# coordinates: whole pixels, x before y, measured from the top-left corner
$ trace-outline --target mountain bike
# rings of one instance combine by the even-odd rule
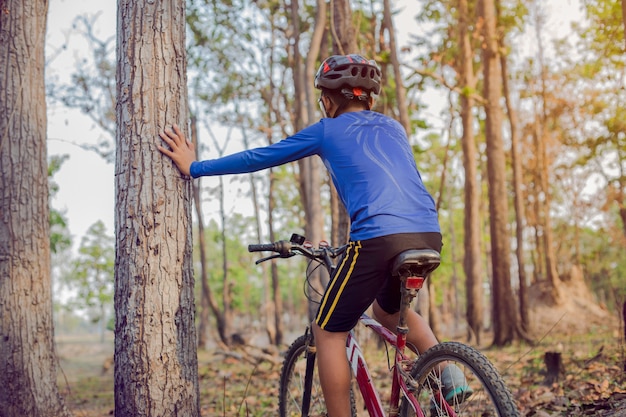
[[[346,345],[347,358],[363,401],[363,406],[371,417],[398,416],[406,417],[445,416],[451,417],[488,416],[515,417],[520,415],[512,396],[496,369],[484,355],[474,348],[457,342],[443,342],[420,354],[407,341],[408,330],[405,317],[411,302],[430,275],[440,264],[440,254],[432,250],[408,250],[397,255],[391,266],[392,276],[402,280],[402,292],[400,318],[395,333],[364,313],[360,318],[359,323],[380,337],[388,348],[389,370],[391,386],[387,402],[383,402],[375,386],[354,330],[349,333]],[[284,417],[322,417],[327,415],[315,364],[316,350],[312,331],[308,327],[304,334],[297,338],[286,351],[280,377],[279,398],[279,416]],[[256,260],[257,264],[274,258],[289,258],[296,255],[303,255],[318,267],[323,265],[331,275],[335,267],[335,260],[345,252],[348,245],[334,248],[323,242],[316,248],[302,236],[293,233],[290,240],[264,244],[253,244],[248,247],[249,252],[270,251],[275,254]],[[450,365],[455,365],[462,371],[465,378],[463,387],[450,386],[450,382],[442,383],[442,371]],[[357,416],[356,396],[354,388],[351,392],[352,415]],[[409,352],[414,352],[418,357],[409,357]],[[307,283],[310,274],[307,267]]]

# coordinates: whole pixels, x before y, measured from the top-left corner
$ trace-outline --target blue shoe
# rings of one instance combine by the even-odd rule
[[[447,403],[452,406],[460,404],[466,400],[473,394],[473,390],[468,384],[464,374],[458,366],[452,364],[444,368],[440,375],[441,385],[441,393]],[[441,409],[443,408],[442,404],[436,404],[434,397],[431,403],[431,413],[435,414],[438,408]]]

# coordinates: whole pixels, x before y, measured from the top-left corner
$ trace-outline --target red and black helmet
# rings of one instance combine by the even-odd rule
[[[348,55],[337,55],[331,56],[323,61],[315,76],[314,83],[315,88],[320,89],[338,90],[345,87],[358,88],[376,94],[380,93],[381,72],[375,61],[367,59],[357,54],[350,54]]]

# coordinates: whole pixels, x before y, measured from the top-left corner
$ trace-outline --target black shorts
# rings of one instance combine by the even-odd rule
[[[342,332],[351,330],[357,323],[361,315],[376,299],[383,310],[391,314],[400,310],[400,280],[396,278],[392,279],[390,274],[391,262],[395,256],[405,250],[412,249],[432,249],[440,252],[442,247],[442,238],[440,233],[432,233],[408,233],[396,234],[360,241],[350,241],[346,252],[339,262],[322,299],[315,321],[320,328],[332,332]]]

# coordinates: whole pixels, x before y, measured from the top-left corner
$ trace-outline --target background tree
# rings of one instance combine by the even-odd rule
[[[87,146],[83,144],[78,145],[85,149],[95,151],[108,162],[114,162],[115,112],[115,96],[116,92],[115,81],[115,36],[100,38],[95,29],[100,13],[92,15],[79,15],[75,19],[66,44],[61,47],[66,49],[71,39],[75,35],[86,42],[86,49],[92,53],[88,56],[81,54],[77,60],[71,76],[71,82],[67,84],[59,83],[52,81],[47,83],[47,96],[54,102],[59,102],[69,108],[78,109],[104,131],[107,135],[101,138],[95,146]]]
[[[466,316],[469,329],[476,338],[476,342],[480,344],[483,319],[483,292],[482,283],[483,271],[481,259],[480,204],[481,189],[478,177],[478,153],[475,138],[475,122],[474,113],[476,84],[477,82],[474,70],[474,48],[472,40],[473,34],[470,28],[476,19],[476,11],[474,6],[471,14],[468,0],[459,0],[458,15],[458,33],[460,52],[458,62],[459,86],[462,91],[460,96],[462,132],[463,165],[465,174],[464,179],[464,201],[465,205],[464,226],[464,256],[463,263],[467,301]]]
[[[98,221],[89,228],[82,239],[77,258],[72,263],[72,268],[65,275],[65,285],[68,290],[75,290],[75,294],[67,302],[70,308],[86,311],[92,322],[97,324],[100,332],[100,341],[104,342],[105,331],[108,325],[108,320],[112,312],[114,291],[113,284],[115,254],[114,237],[107,235],[103,221]]]
[[[67,249],[71,246],[71,237],[68,228],[68,221],[64,212],[58,210],[51,206],[50,209],[50,247],[52,254],[60,253]],[[62,165],[69,157],[67,154],[62,156],[53,156],[48,159],[48,171],[50,200],[52,200],[59,189],[59,186],[53,178],[55,174],[59,171]]]
[[[497,33],[496,8],[494,0],[481,0],[480,15],[484,22],[482,56],[484,77],[485,119],[485,133],[487,153],[487,166],[489,189],[489,207],[491,238],[491,263],[492,267],[494,344],[500,346],[512,342],[517,336],[518,317],[516,313],[516,306],[511,287],[510,258],[510,243],[508,227],[508,201],[505,175],[506,171],[505,154],[502,133],[502,112],[500,106],[502,95],[501,73]]]
[[[0,416],[70,416],[57,388],[57,361],[53,337],[54,332],[52,314],[48,172],[46,149],[46,107],[44,81],[44,50],[48,5],[48,1],[28,1],[0,0],[0,90],[4,96],[0,104],[0,342]]]
[[[160,2],[120,0],[118,4],[117,78],[116,199],[116,243],[115,297],[116,315],[115,338],[115,410],[117,415],[151,416],[173,415],[199,416],[198,377],[194,315],[194,285],[191,262],[191,182],[182,176],[176,167],[155,148],[158,134],[175,122],[186,132],[188,115],[187,104],[185,33],[185,3],[174,0]]]

